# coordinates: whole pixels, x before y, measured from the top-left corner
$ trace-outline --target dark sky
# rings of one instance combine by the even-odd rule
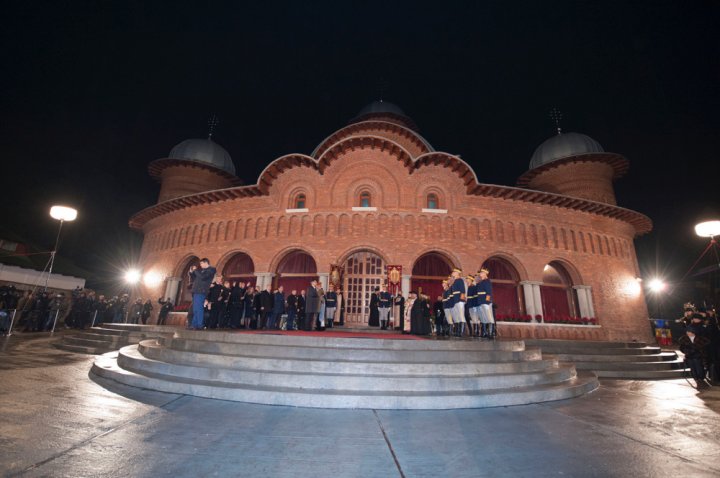
[[[459,154],[475,168],[482,182],[512,185],[527,168],[533,149],[554,133],[547,112],[554,106],[564,111],[563,130],[582,132],[598,140],[607,151],[623,154],[631,161],[631,172],[615,185],[620,205],[645,213],[655,221],[654,232],[636,241],[644,275],[649,276],[658,268],[671,280],[681,277],[706,245],[691,229],[700,217],[720,217],[716,162],[720,144],[720,5],[716,1],[490,2],[259,2],[256,6],[238,2],[127,1],[6,2],[3,7],[0,146],[5,200],[2,228],[49,248],[57,225],[46,214],[51,203],[67,202],[80,209],[80,219],[64,232],[62,253],[88,269],[104,272],[129,262],[141,243],[140,236],[127,230],[128,216],[156,201],[159,186],[148,177],[146,166],[186,138],[207,136],[207,118],[214,112],[221,119],[214,138],[232,154],[239,175],[249,184],[272,159],[290,152],[310,153],[317,144],[378,96],[400,105],[436,149]]]

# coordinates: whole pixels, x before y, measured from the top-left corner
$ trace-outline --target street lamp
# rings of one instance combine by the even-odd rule
[[[710,238],[714,242],[714,236],[720,236],[720,221],[715,220],[713,221],[708,221],[700,223],[695,226],[695,231],[698,236]]]
[[[657,294],[664,291],[667,287],[667,284],[662,280],[658,278],[654,278],[649,282],[648,286],[651,292]]]
[[[140,281],[141,277],[141,273],[139,270],[135,269],[130,269],[125,272],[124,277],[125,281],[129,284],[131,285],[135,285]]]
[[[51,255],[48,274],[46,278],[44,289],[46,291],[48,287],[48,283],[54,264],[55,257],[58,249],[60,236],[64,222],[66,221],[70,222],[76,220],[78,212],[76,209],[66,206],[56,205],[51,207],[50,212],[50,216],[60,222],[55,244]]]

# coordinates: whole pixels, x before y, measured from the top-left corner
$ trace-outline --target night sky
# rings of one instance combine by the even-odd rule
[[[126,226],[130,215],[156,202],[159,186],[146,174],[149,161],[166,156],[173,146],[186,138],[207,136],[207,118],[214,113],[221,119],[213,138],[230,152],[242,180],[253,185],[260,171],[276,157],[293,152],[309,154],[323,138],[346,124],[364,105],[381,97],[400,106],[419,125],[422,135],[438,150],[458,154],[474,167],[481,182],[512,185],[526,169],[534,149],[555,132],[547,113],[555,106],[564,112],[563,130],[585,133],[631,161],[630,173],[615,184],[619,204],[651,216],[656,229],[636,242],[643,275],[649,277],[658,271],[672,281],[681,278],[707,243],[694,235],[693,226],[700,218],[720,218],[717,165],[720,142],[720,6],[716,1],[576,2],[261,2],[262,6],[234,2],[94,1],[6,2],[3,7],[0,144],[4,190],[2,233],[21,237],[42,249],[51,247],[57,225],[47,214],[50,204],[67,203],[79,209],[80,218],[64,231],[61,254],[106,279],[138,255],[142,237]]]

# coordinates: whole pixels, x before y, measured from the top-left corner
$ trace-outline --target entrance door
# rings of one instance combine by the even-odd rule
[[[370,297],[372,292],[384,282],[385,265],[382,258],[369,251],[361,251],[353,254],[349,257],[345,265],[344,289],[345,293],[345,325],[368,325]]]

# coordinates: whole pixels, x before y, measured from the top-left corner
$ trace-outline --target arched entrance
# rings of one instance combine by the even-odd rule
[[[247,254],[243,252],[238,252],[231,257],[226,263],[222,271],[223,279],[233,282],[237,281],[243,283],[251,282],[253,285],[256,281],[256,278],[254,274],[254,263],[251,257]]]
[[[557,318],[567,316],[575,317],[579,315],[577,307],[577,299],[574,292],[571,276],[563,265],[556,260],[544,266],[543,273],[543,282],[540,289],[543,307],[543,315],[545,319],[550,318]]]
[[[493,296],[493,303],[497,306],[496,315],[516,317],[521,315],[519,278],[519,274],[515,267],[508,261],[498,257],[491,257],[484,262],[482,267],[487,268],[489,272],[489,276],[492,282]]]
[[[289,253],[282,258],[278,265],[275,278],[273,282],[275,288],[283,285],[285,294],[289,294],[291,290],[296,289],[300,294],[300,290],[307,289],[311,281],[318,279],[316,260],[306,252],[300,250],[296,250]]]
[[[446,257],[436,252],[429,252],[419,257],[413,266],[411,280],[411,289],[429,296],[433,303],[439,295],[442,295],[442,281],[447,279],[452,270],[453,266]]]
[[[180,270],[181,271],[179,275],[180,280],[178,285],[179,289],[177,295],[177,299],[175,302],[176,307],[183,305],[190,304],[192,301],[191,285],[188,274],[191,267],[194,266],[199,267],[199,258],[196,256],[187,257],[185,264]]]
[[[385,262],[381,257],[371,251],[358,251],[349,256],[345,264],[344,282],[345,300],[345,324],[350,326],[355,325],[366,325],[368,321],[370,298],[372,292],[385,281]]]

